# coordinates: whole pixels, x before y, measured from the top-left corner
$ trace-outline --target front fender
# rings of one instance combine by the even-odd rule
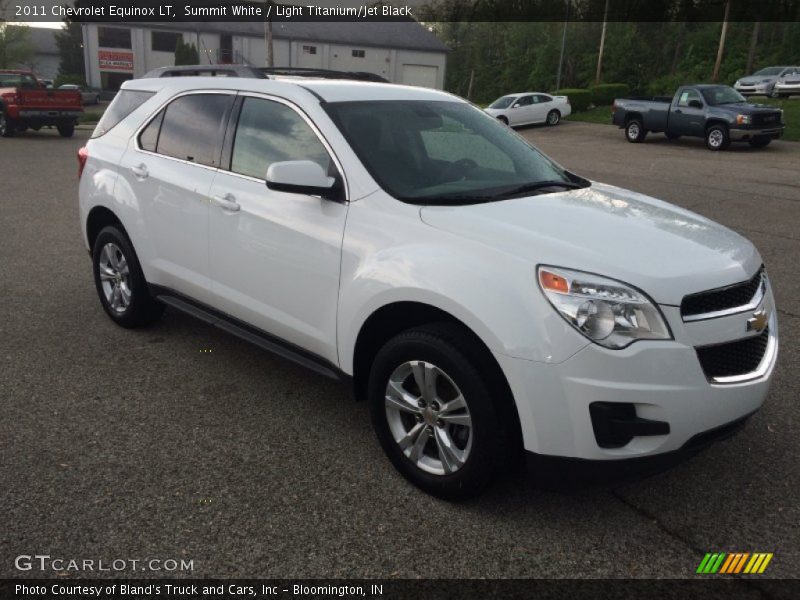
[[[374,209],[377,203],[369,199],[352,205],[344,240],[338,316],[338,344],[340,368],[347,373],[353,373],[353,355],[359,332],[369,317],[381,307],[398,302],[415,302],[428,305],[448,313],[466,325],[494,352],[512,357],[547,363],[562,362],[590,343],[557,314],[540,291],[536,282],[535,266],[531,261],[428,226],[419,219],[419,207],[404,205],[394,214]]]

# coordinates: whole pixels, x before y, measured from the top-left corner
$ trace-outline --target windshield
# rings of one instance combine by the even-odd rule
[[[492,201],[520,195],[529,195],[536,188],[540,193],[587,186],[588,182],[568,173],[543,155],[511,130],[472,105],[462,101],[364,101],[329,103],[324,106],[373,177],[390,194],[403,201],[424,204],[458,204]]]
[[[772,76],[780,74],[784,67],[771,67],[769,68],[765,68],[757,71],[754,75]]]
[[[34,77],[28,74],[8,73],[0,73],[0,87],[15,87],[25,89],[32,89],[39,88],[40,86]]]
[[[723,86],[702,89],[701,91],[707,103],[712,106],[726,104],[746,102],[746,100],[741,94],[731,87]]]
[[[491,104],[490,104],[488,108],[497,109],[503,109],[509,107],[516,97],[514,96],[505,96],[498,99]]]

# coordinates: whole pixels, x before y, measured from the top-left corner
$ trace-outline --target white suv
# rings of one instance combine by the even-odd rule
[[[552,162],[515,133],[465,100],[427,89],[360,82],[190,77],[131,81],[124,85],[79,157],[81,222],[102,307],[122,327],[152,324],[168,304],[326,375],[354,383],[356,397],[368,400],[378,438],[391,461],[404,476],[430,493],[454,499],[476,493],[523,453],[605,461],[643,457],[679,450],[733,430],[763,403],[777,356],[776,309],[759,253],[745,238],[699,215],[637,193],[583,179]]]

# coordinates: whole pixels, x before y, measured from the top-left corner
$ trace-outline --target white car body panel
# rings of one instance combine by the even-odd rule
[[[87,217],[94,207],[111,209],[129,233],[148,282],[178,291],[319,356],[352,376],[355,345],[364,323],[380,308],[399,302],[418,302],[444,311],[472,330],[494,355],[511,388],[520,419],[525,449],[537,453],[602,460],[645,456],[679,448],[694,435],[739,419],[759,408],[766,394],[778,350],[772,354],[762,376],[736,385],[711,385],[701,370],[694,347],[741,339],[752,311],[685,324],[677,307],[685,295],[745,281],[758,270],[762,259],[749,241],[704,217],[641,194],[594,182],[591,188],[467,206],[420,206],[396,201],[375,182],[319,101],[401,99],[460,101],[451,95],[415,87],[337,81],[286,81],[187,77],[127,82],[123,88],[158,92],[108,133],[88,143],[89,156],[80,184],[80,219],[88,248]],[[263,181],[144,152],[137,147],[134,133],[171,98],[186,91],[211,89],[269,95],[291,105],[313,123],[346,177],[347,202],[268,190]],[[670,341],[637,341],[618,351],[593,344],[555,311],[537,285],[536,267],[542,264],[597,273],[638,287],[656,301],[673,334]],[[637,438],[621,449],[600,449],[594,437],[587,407],[593,401],[634,402],[641,417],[668,420],[670,435]],[[778,343],[773,293],[768,289],[759,306],[771,315],[769,334]],[[232,194],[242,208],[233,214],[211,204],[211,197]],[[129,169],[144,164],[150,176],[143,182]]]
[[[566,96],[555,96],[538,92],[527,92],[525,93],[510,94],[505,97],[513,96],[514,100],[509,107],[501,109],[489,108],[484,109],[486,113],[496,118],[503,118],[507,120],[509,125],[513,127],[535,124],[545,123],[551,110],[558,110],[561,119],[571,114],[571,107]],[[553,99],[548,102],[531,103],[525,106],[514,106],[519,99],[529,96],[546,96]]]

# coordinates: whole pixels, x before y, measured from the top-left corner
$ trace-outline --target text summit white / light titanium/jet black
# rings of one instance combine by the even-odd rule
[[[458,97],[429,89],[363,82],[186,77],[127,81],[80,153],[80,217],[101,304],[111,319],[123,327],[139,327],[158,320],[165,305],[180,309],[326,375],[352,381],[357,398],[368,400],[377,437],[393,465],[416,486],[441,497],[458,498],[478,493],[518,457],[525,454],[602,461],[650,457],[690,448],[733,430],[762,405],[777,357],[778,330],[772,290],[758,250],[740,235],[697,214],[638,193],[587,180],[554,163],[510,129]]]

